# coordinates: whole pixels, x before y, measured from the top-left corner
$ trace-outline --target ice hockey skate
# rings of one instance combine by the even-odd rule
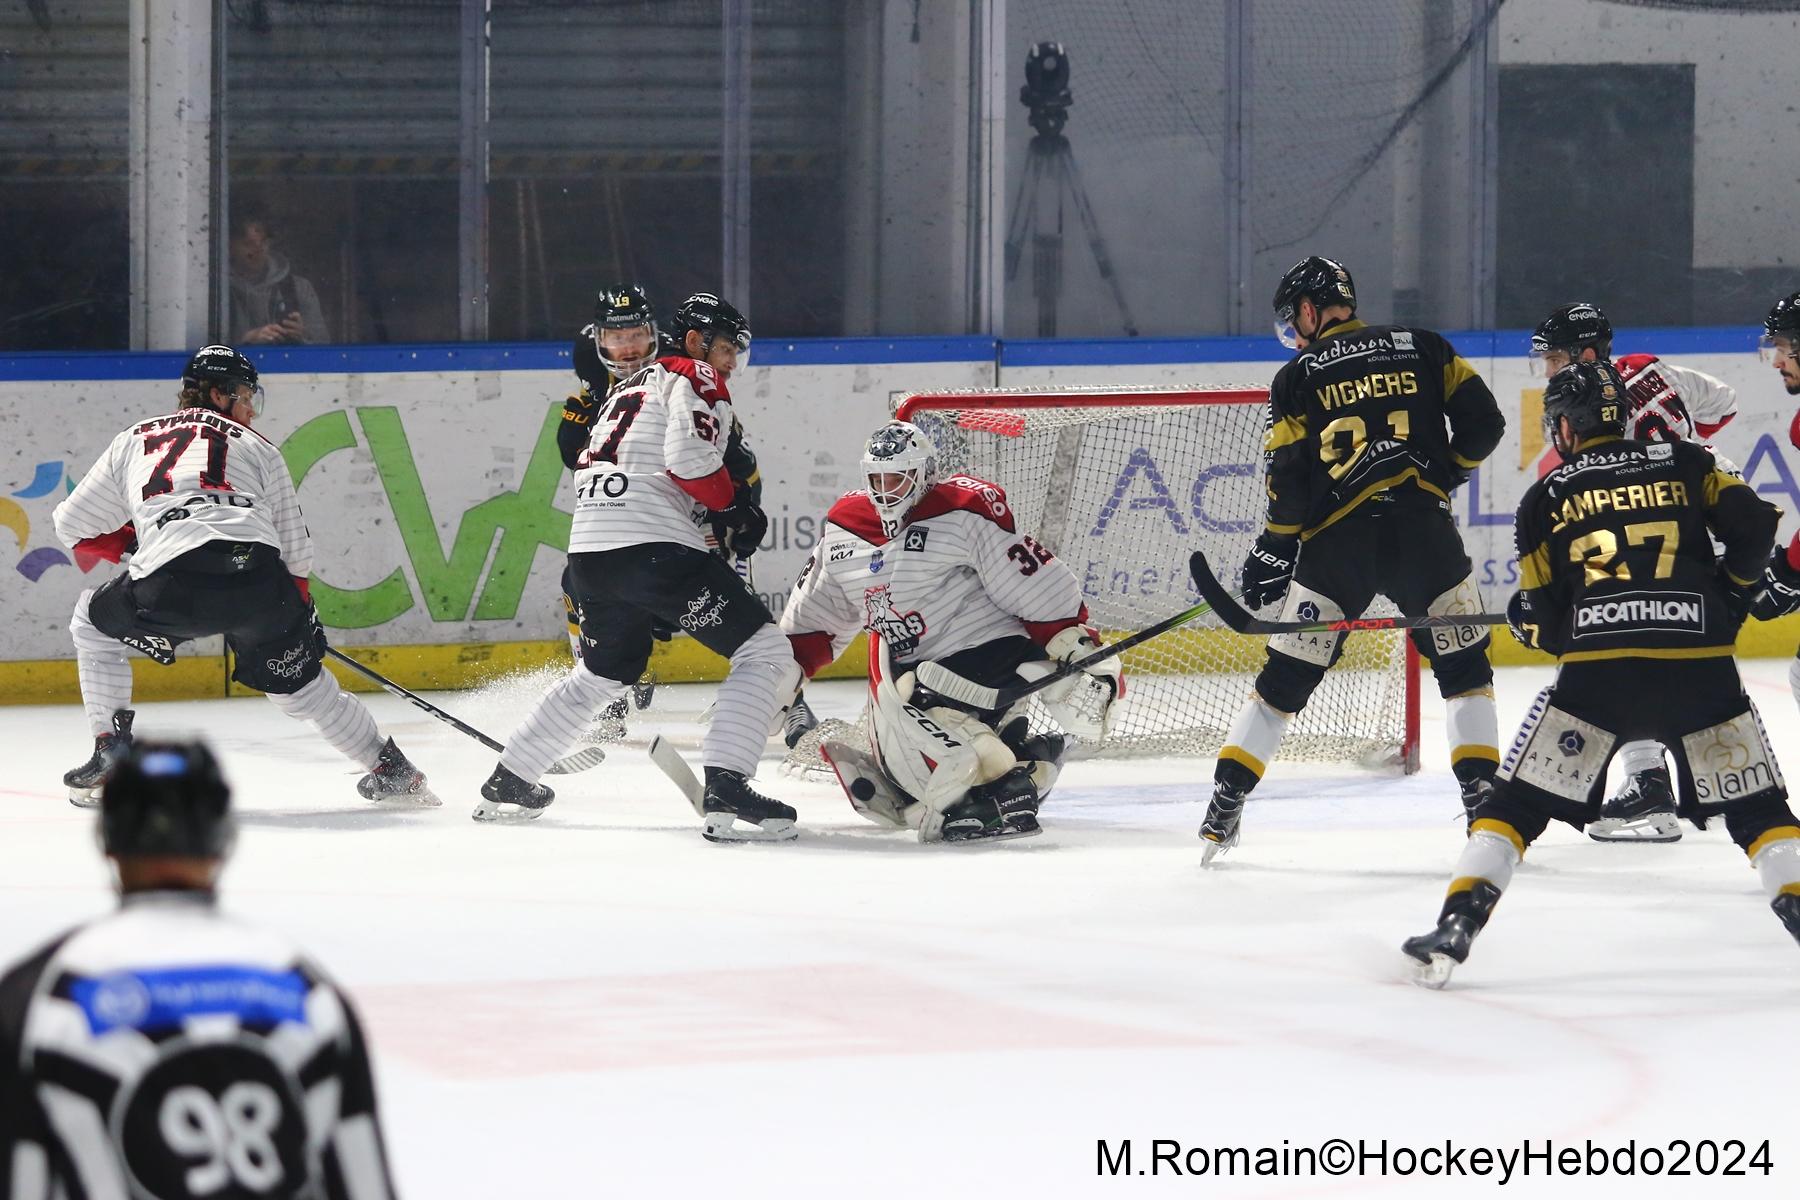
[[[1443,988],[1456,967],[1466,961],[1472,943],[1501,895],[1501,889],[1486,880],[1477,880],[1472,886],[1447,899],[1434,931],[1407,939],[1403,944],[1402,950],[1413,962],[1415,984],[1434,989]]]
[[[497,765],[481,789],[482,799],[472,814],[474,821],[486,823],[518,823],[537,819],[554,798],[553,790],[541,784],[531,784],[502,766]]]
[[[69,789],[68,796],[70,803],[78,807],[91,808],[97,807],[100,784],[111,767],[122,758],[129,749],[132,741],[131,729],[135,714],[134,710],[124,709],[114,713],[112,719],[113,731],[96,737],[93,755],[86,763],[65,773],[62,780]]]
[[[1020,766],[995,781],[974,788],[960,801],[948,807],[942,814],[941,839],[947,843],[1005,840],[1034,836],[1042,832],[1037,817],[1039,794],[1030,767]]]
[[[1209,865],[1216,856],[1235,847],[1239,840],[1239,828],[1246,796],[1224,785],[1216,785],[1214,793],[1199,831],[1199,837],[1206,843],[1201,865]]]
[[[612,744],[623,740],[627,733],[628,699],[622,695],[604,710],[581,735],[582,741],[591,744]]]
[[[1407,939],[1403,944],[1403,950],[1414,962],[1414,982],[1427,988],[1440,989],[1445,986],[1456,966],[1465,962],[1476,931],[1473,919],[1466,915],[1460,914],[1445,917],[1432,932]]]
[[[1771,907],[1795,941],[1800,942],[1800,894],[1784,893],[1771,901]]]
[[[737,772],[710,766],[705,771],[706,778],[703,799],[704,826],[702,835],[709,841],[721,843],[752,841],[787,841],[799,836],[794,824],[798,814],[793,808],[760,794],[750,787],[747,777]]]
[[[1602,802],[1599,818],[1587,825],[1587,836],[1598,842],[1673,843],[1682,838],[1669,774],[1666,767],[1656,767],[1633,775],[1626,789]]]
[[[438,807],[442,802],[427,786],[426,778],[398,748],[392,738],[388,738],[381,749],[377,766],[359,780],[356,791],[366,799],[377,802],[407,803],[423,807]]]
[[[805,734],[818,726],[819,720],[806,701],[803,693],[798,693],[786,710],[783,720],[783,741],[791,751]]]

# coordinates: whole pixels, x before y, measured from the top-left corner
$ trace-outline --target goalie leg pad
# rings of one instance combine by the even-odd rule
[[[1534,700],[1496,776],[1503,780],[1515,780],[1563,800],[1585,805],[1594,782],[1604,770],[1617,739],[1614,734],[1561,709],[1553,703],[1554,687],[1542,690]]]
[[[990,728],[972,715],[941,705],[921,710],[910,703],[914,678],[910,671],[892,683],[883,677],[875,686],[871,715],[877,761],[885,774],[901,790],[940,814],[974,787],[998,778],[1017,765],[1015,756]]]
[[[828,740],[820,744],[820,753],[831,766],[851,805],[858,814],[879,825],[893,829],[916,827],[919,815],[913,812],[910,822],[907,811],[921,807],[902,793],[882,771],[876,760],[856,747],[840,740]]]

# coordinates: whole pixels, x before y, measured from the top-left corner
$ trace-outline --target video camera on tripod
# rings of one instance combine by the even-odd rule
[[[1073,102],[1068,55],[1060,42],[1043,41],[1030,48],[1025,63],[1026,82],[1019,93],[1034,131],[1012,208],[1005,245],[1005,275],[1008,282],[1016,276],[1027,234],[1031,236],[1033,251],[1033,291],[1037,300],[1039,337],[1056,337],[1057,313],[1062,283],[1064,201],[1075,210],[1100,274],[1117,304],[1125,334],[1136,337],[1139,332],[1122,292],[1063,129]],[[1052,204],[1039,206],[1045,191],[1050,192]]]

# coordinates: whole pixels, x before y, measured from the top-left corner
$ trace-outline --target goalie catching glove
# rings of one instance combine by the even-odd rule
[[[1101,741],[1110,733],[1113,702],[1124,692],[1122,661],[1116,656],[1094,664],[1046,687],[1038,696],[1052,717],[1066,733],[1087,741]],[[1018,674],[1029,682],[1054,673],[1057,666],[1089,656],[1102,648],[1096,631],[1089,627],[1071,626],[1060,631],[1046,643],[1045,650],[1055,662],[1028,662],[1017,667]]]

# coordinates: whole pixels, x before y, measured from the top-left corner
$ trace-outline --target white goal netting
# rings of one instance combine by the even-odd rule
[[[963,472],[997,483],[1007,494],[1020,528],[1049,546],[1080,579],[1092,621],[1105,638],[1126,635],[1200,602],[1186,563],[1198,548],[1232,589],[1242,560],[1262,523],[1265,506],[1261,458],[1266,389],[1248,386],[1202,389],[1001,390],[911,394],[901,398],[896,414],[922,427],[939,447],[941,473]],[[1104,744],[1078,747],[1087,756],[1211,755],[1219,749],[1265,658],[1265,638],[1233,634],[1209,616],[1125,653],[1126,695],[1115,707],[1113,733]],[[1406,696],[1409,665],[1402,633],[1359,633],[1351,635],[1342,658],[1291,725],[1280,757],[1397,765],[1410,744]],[[817,737],[808,737],[788,762],[804,769],[816,762]],[[845,725],[833,721],[824,736],[845,736]]]

